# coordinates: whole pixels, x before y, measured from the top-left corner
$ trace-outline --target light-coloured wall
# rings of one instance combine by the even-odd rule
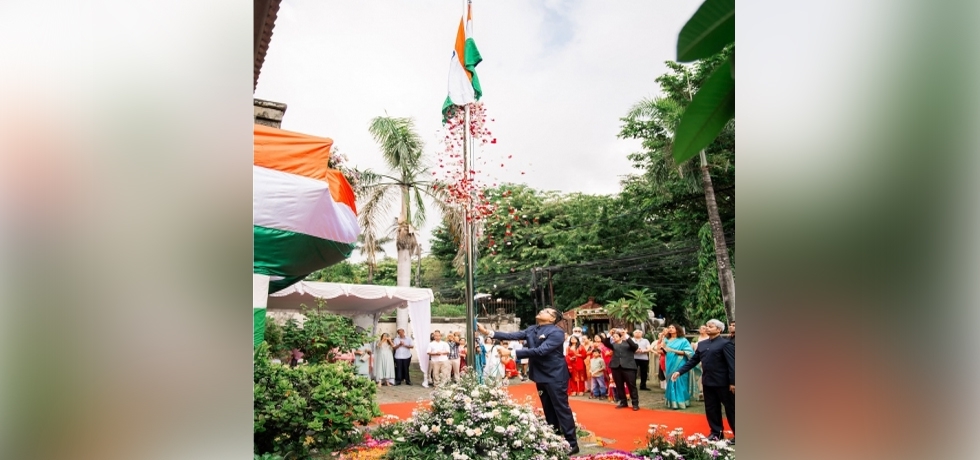
[[[465,335],[466,331],[466,323],[465,318],[432,318],[430,325],[430,331],[440,330],[444,334],[452,332],[459,332]],[[494,323],[492,319],[487,317],[481,317],[477,320],[482,324],[489,326],[494,330],[499,330],[503,332],[515,332],[520,330],[520,320],[513,315],[505,315],[499,323]],[[306,318],[299,310],[291,310],[269,309],[267,315],[273,317],[277,324],[284,325],[290,318],[295,318],[298,323],[302,325]],[[384,333],[396,336],[396,324],[394,320],[384,320],[378,323],[378,336]],[[413,348],[413,363],[418,361],[417,354]],[[411,322],[406,332],[411,338]]]

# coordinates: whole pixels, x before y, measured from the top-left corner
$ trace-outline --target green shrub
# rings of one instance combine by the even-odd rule
[[[285,459],[281,456],[273,454],[265,453],[267,454],[258,455],[260,454],[254,454],[253,459],[254,460],[283,460]]]
[[[431,317],[465,317],[466,315],[465,305],[459,304],[434,304],[431,308]]]
[[[325,305],[323,301],[318,299],[316,309],[311,309],[303,305],[303,314],[307,318],[301,328],[295,320],[290,320],[283,328],[283,342],[285,350],[298,349],[304,353],[304,358],[308,363],[334,362],[338,353],[345,353],[361,347],[365,343],[369,342],[372,337],[356,328],[351,318],[333,314],[322,311]]]
[[[285,346],[283,338],[283,327],[276,323],[274,317],[267,314],[266,319],[264,335],[264,341],[268,344],[270,352],[273,357],[282,359],[288,350]]]
[[[254,449],[256,454],[272,453],[292,458],[306,458],[319,452],[327,452],[363,441],[363,436],[355,427],[365,426],[381,413],[375,401],[376,386],[369,380],[356,376],[350,364],[341,362],[299,366],[295,368],[271,363],[267,344],[263,343],[256,349],[254,357]]]

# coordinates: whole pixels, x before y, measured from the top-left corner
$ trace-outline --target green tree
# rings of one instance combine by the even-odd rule
[[[385,251],[383,245],[388,244],[393,240],[390,236],[385,236],[379,237],[376,228],[372,225],[364,226],[362,233],[358,238],[358,246],[356,249],[366,258],[365,265],[367,268],[367,284],[374,284],[374,277],[377,264],[377,254],[385,255]]]
[[[385,286],[396,286],[399,266],[399,261],[390,257],[385,257],[378,262],[376,266],[376,270],[374,282],[378,285]]]
[[[367,199],[360,209],[359,219],[362,227],[375,235],[377,228],[390,221],[389,211],[397,202],[398,210],[395,234],[398,264],[397,269],[397,286],[411,286],[412,255],[417,249],[416,229],[424,225],[426,218],[425,196],[441,202],[432,191],[433,182],[427,180],[428,171],[423,158],[423,142],[416,132],[412,118],[375,117],[371,122],[369,131],[379,145],[382,156],[390,170],[388,174],[369,172],[362,174],[363,187],[367,193]],[[407,311],[399,309],[397,315],[397,327],[407,328]]]
[[[349,261],[343,261],[339,263],[312,273],[306,277],[306,281],[313,281],[356,284],[363,284],[367,276],[367,269],[365,264],[361,263],[352,263]]]
[[[627,186],[646,188],[648,193],[660,202],[676,199],[677,195],[700,189],[705,197],[704,218],[686,222],[680,232],[685,240],[694,239],[704,220],[709,222],[715,246],[720,288],[724,301],[726,313],[730,320],[734,318],[734,278],[730,265],[724,229],[723,215],[734,212],[734,201],[725,196],[719,207],[712,174],[718,176],[724,186],[734,188],[734,122],[728,123],[717,138],[700,155],[700,169],[688,161],[672,166],[676,146],[678,126],[690,104],[693,93],[735,52],[731,46],[716,54],[691,65],[667,62],[671,72],[657,78],[663,96],[655,99],[646,99],[635,105],[623,120],[620,137],[641,139],[644,151],[630,155],[635,164],[646,172],[637,180],[632,180]],[[694,178],[699,175],[700,182]]]

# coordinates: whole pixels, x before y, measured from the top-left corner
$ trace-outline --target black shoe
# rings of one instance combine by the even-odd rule
[[[395,384],[395,386],[399,386],[402,385],[402,382],[399,382]]]
[[[734,446],[735,444],[735,439],[734,437],[730,440],[729,441],[729,445],[730,445]]]
[[[633,407],[633,411],[639,411],[640,409],[638,405],[634,405]]]
[[[580,451],[579,447],[577,445],[573,447],[572,447],[570,451],[569,450],[569,455],[573,455],[579,453]]]
[[[616,407],[616,409],[626,408],[630,407],[628,405],[624,404],[618,404]]]
[[[707,440],[710,441],[717,441],[722,440],[724,439],[723,435],[719,435],[715,433],[713,433],[708,436]]]
[[[639,389],[643,391],[652,391],[648,388],[646,387],[640,387]]]
[[[412,384],[413,383],[409,382],[404,383],[408,386],[412,386]]]

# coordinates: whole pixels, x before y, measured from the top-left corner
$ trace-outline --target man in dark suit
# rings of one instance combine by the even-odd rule
[[[537,324],[524,330],[512,333],[489,331],[482,325],[478,325],[478,330],[483,334],[495,339],[504,340],[526,340],[525,347],[516,351],[516,359],[529,358],[529,366],[528,377],[535,382],[547,422],[566,438],[571,447],[570,456],[579,452],[573,415],[569,405],[567,392],[570,375],[563,354],[564,331],[556,325],[562,318],[558,311],[549,307],[541,310],[535,317]]]
[[[724,429],[721,414],[721,407],[724,406],[728,422],[734,433],[735,427],[735,343],[720,335],[725,330],[725,324],[719,320],[713,319],[706,323],[706,332],[709,338],[698,343],[697,349],[693,357],[683,366],[670,376],[671,381],[675,381],[679,376],[685,374],[700,362],[703,370],[702,379],[706,417],[711,430],[709,439],[714,440],[724,439]]]

